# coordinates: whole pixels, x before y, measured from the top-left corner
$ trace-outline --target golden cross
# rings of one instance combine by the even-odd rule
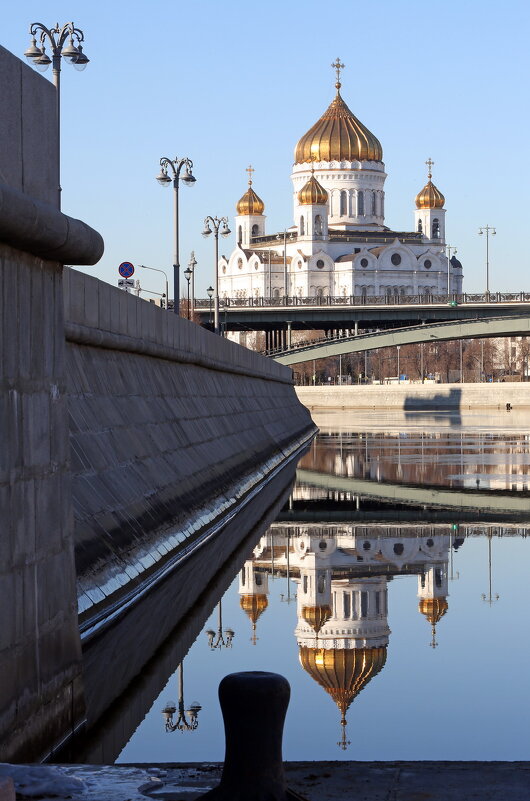
[[[246,169],[246,170],[249,175],[249,187],[252,183],[252,174],[255,170],[253,169],[251,165],[249,165]]]
[[[434,161],[429,157],[427,161],[425,163],[428,167],[428,178],[430,179],[432,176],[432,166],[434,165]]]
[[[340,78],[340,74],[341,70],[345,68],[345,65],[341,62],[339,58],[337,56],[336,62],[332,63],[331,65],[333,69],[335,69],[337,77],[336,86],[337,89],[339,89],[341,85]]]

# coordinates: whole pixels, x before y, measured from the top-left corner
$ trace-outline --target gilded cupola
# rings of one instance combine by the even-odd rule
[[[237,204],[236,209],[238,215],[263,215],[265,206],[263,201],[259,197],[252,188],[252,181],[251,176],[254,171],[252,167],[248,167],[247,172],[249,173],[248,188],[244,195],[240,199]]]
[[[347,709],[354,699],[374,676],[378,674],[385,665],[387,653],[387,646],[344,649],[320,649],[301,646],[299,654],[300,662],[302,666],[311,677],[326,690],[341,711],[341,723],[345,725]]]
[[[321,185],[312,173],[311,177],[299,192],[298,195],[298,201],[300,205],[325,205],[328,200],[328,193]]]
[[[332,610],[330,606],[326,604],[327,605],[308,606],[304,606],[301,613],[303,618],[311,627],[316,634],[318,634],[322,628],[332,616]]]
[[[448,604],[446,598],[440,597],[442,598],[425,598],[421,599],[418,607],[420,612],[424,615],[431,625],[435,625],[446,613],[448,609]]]
[[[432,175],[431,168],[434,163],[430,158],[426,163],[429,169],[428,174],[428,182],[418,194],[415,199],[416,207],[419,209],[428,209],[443,208],[445,203],[445,199],[443,195],[431,181]]]
[[[382,147],[378,139],[356,118],[340,95],[340,72],[345,66],[337,59],[336,63],[331,65],[337,73],[336,89],[337,93],[333,101],[321,117],[299,141],[295,149],[295,164],[311,161],[382,161],[383,157]]]
[[[259,618],[268,606],[268,600],[266,595],[261,594],[257,595],[253,594],[245,594],[240,596],[240,605],[250,619],[254,628]]]

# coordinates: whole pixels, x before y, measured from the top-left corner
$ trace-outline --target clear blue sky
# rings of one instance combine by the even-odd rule
[[[213,241],[200,237],[206,214],[234,217],[235,204],[246,188],[246,165],[254,165],[254,187],[266,204],[267,230],[281,230],[292,223],[291,167],[295,142],[318,118],[334,96],[332,62],[338,55],[345,63],[342,94],[349,106],[382,142],[386,167],[386,224],[398,230],[412,230],[415,195],[425,183],[425,158],[434,159],[433,180],[446,197],[448,242],[458,247],[468,291],[482,291],[485,284],[485,238],[477,235],[479,225],[496,224],[497,236],[491,240],[491,289],[530,290],[529,253],[527,245],[529,168],[527,151],[530,123],[528,105],[529,7],[521,0],[507,0],[503,4],[473,0],[438,3],[384,0],[370,6],[339,0],[330,5],[312,0],[255,4],[238,0],[187,3],[153,0],[148,3],[92,0],[47,2],[27,0],[23,3],[3,3],[0,12],[0,43],[21,57],[29,42],[28,25],[35,20],[48,25],[71,20],[84,31],[90,64],[82,74],[65,65],[62,74],[62,178],[64,211],[93,225],[104,237],[107,251],[99,265],[86,270],[112,284],[117,280],[117,266],[123,259],[172,271],[172,190],[162,190],[155,180],[161,155],[192,157],[198,182],[192,190],[181,188],[181,262],[184,267],[193,248],[197,257],[197,295],[213,281]],[[161,275],[143,273],[142,286],[161,291]],[[222,239],[221,252],[229,253],[235,241]]]

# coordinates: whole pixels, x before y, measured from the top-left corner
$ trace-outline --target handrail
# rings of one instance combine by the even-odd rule
[[[323,308],[333,306],[351,307],[388,306],[401,306],[412,305],[423,306],[446,305],[450,302],[459,305],[518,303],[530,303],[530,292],[512,292],[473,293],[433,295],[420,295],[338,296],[304,297],[293,296],[273,298],[259,297],[231,298],[220,298],[225,310],[247,308],[310,307]],[[195,308],[209,310],[211,302],[209,298],[195,300]]]

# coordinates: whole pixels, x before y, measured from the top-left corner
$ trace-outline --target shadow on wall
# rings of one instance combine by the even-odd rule
[[[403,408],[405,415],[409,419],[418,415],[431,417],[438,420],[444,419],[449,421],[453,425],[461,425],[461,416],[460,412],[462,397],[462,392],[461,388],[452,388],[446,393],[440,392],[429,395],[417,396],[413,395],[405,397]]]

